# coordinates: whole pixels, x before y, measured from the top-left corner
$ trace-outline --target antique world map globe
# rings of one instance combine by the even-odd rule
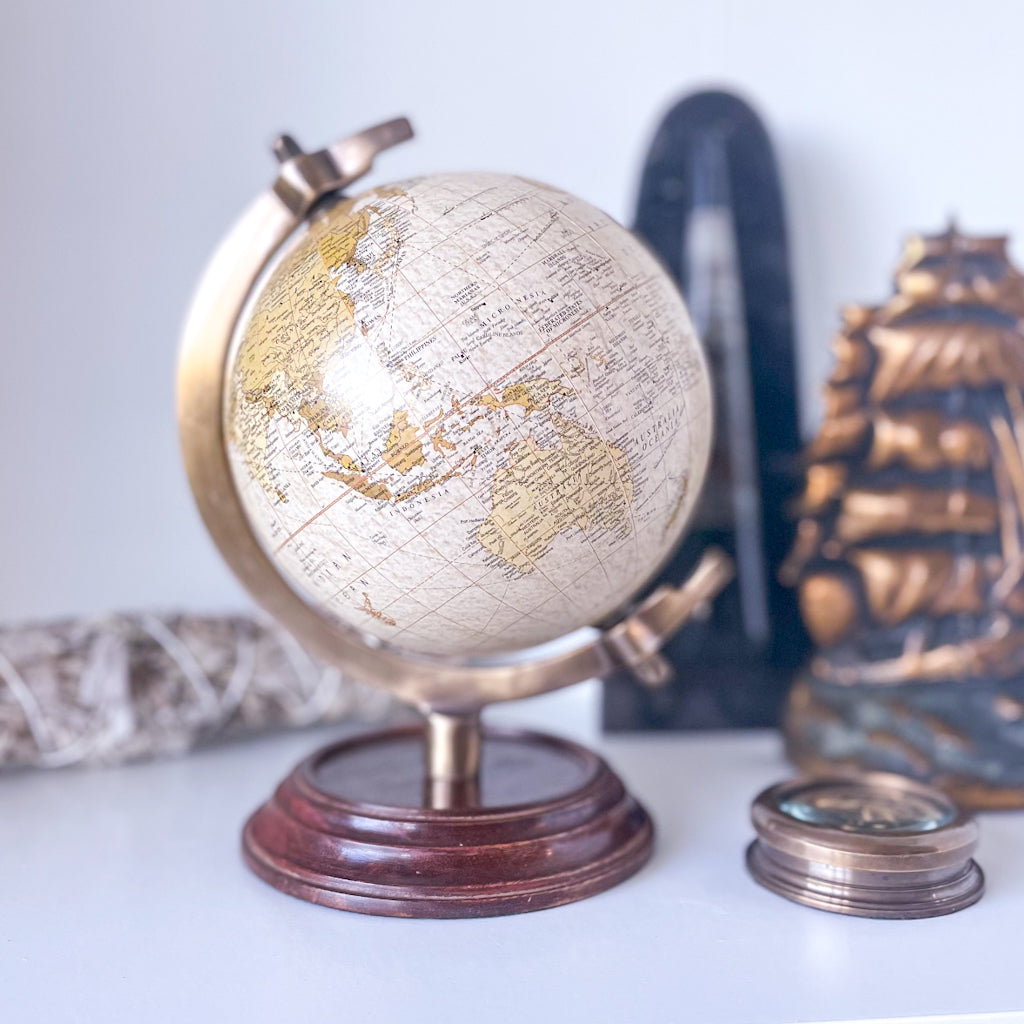
[[[266,272],[238,323],[230,352],[223,409],[231,473],[253,531],[268,558],[306,603],[375,640],[418,655],[479,657],[532,647],[602,620],[642,587],[672,551],[696,500],[711,444],[710,388],[704,359],[673,281],[638,240],[604,213],[564,192],[523,178],[491,173],[425,176],[321,205]]]

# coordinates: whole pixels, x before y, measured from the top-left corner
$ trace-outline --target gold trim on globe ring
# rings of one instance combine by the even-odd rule
[[[606,674],[617,666],[641,667],[697,607],[712,597],[731,577],[731,563],[721,552],[709,551],[684,586],[659,588],[625,619],[571,650],[547,654],[530,661],[482,662],[414,655],[369,640],[362,634],[317,611],[288,584],[260,546],[244,510],[229,465],[223,418],[228,351],[245,304],[266,268],[318,200],[342,189],[368,171],[377,152],[411,137],[411,129],[404,117],[361,133],[316,154],[305,154],[286,136],[275,147],[283,161],[277,182],[250,205],[221,243],[205,270],[185,322],[178,366],[177,413],[186,470],[202,518],[223,558],[257,602],[314,654],[426,711],[468,713],[487,703],[528,697]],[[710,402],[710,385],[703,350],[698,347]],[[708,459],[694,471],[694,479],[704,481]]]

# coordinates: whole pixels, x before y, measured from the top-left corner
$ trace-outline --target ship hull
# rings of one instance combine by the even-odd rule
[[[804,774],[829,774],[837,769],[896,772],[942,788],[962,805],[976,810],[1024,809],[1024,678],[989,683],[974,681],[966,686],[962,681],[870,688],[827,684],[804,676],[793,686],[783,719],[787,755]]]

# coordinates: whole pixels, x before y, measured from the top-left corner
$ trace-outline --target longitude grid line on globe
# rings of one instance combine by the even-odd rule
[[[411,537],[394,547],[376,563],[365,568],[345,584],[341,586],[327,599],[328,603],[332,601],[345,590],[369,572],[379,569],[383,564],[409,544],[413,543],[416,539],[424,539],[429,545],[429,541],[423,536],[426,531],[430,529],[435,525],[434,520],[421,528]],[[477,496],[467,487],[467,496],[449,511],[453,512]],[[472,581],[460,571],[460,575],[469,582],[473,582]],[[406,522],[415,529],[415,527],[406,517]],[[336,530],[339,528],[332,523]],[[439,552],[433,550],[441,557]],[[445,565],[453,565],[450,562]]]

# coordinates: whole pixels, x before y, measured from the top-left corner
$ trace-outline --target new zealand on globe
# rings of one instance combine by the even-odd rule
[[[248,519],[264,551],[305,601],[370,637],[416,654],[482,656],[538,645],[608,616],[651,577],[672,550],[693,507],[708,454],[710,394],[706,368],[683,304],[670,278],[637,239],[600,210],[563,192],[520,177],[492,174],[450,174],[417,178],[321,206],[266,273],[234,333],[223,408],[231,469]]]

